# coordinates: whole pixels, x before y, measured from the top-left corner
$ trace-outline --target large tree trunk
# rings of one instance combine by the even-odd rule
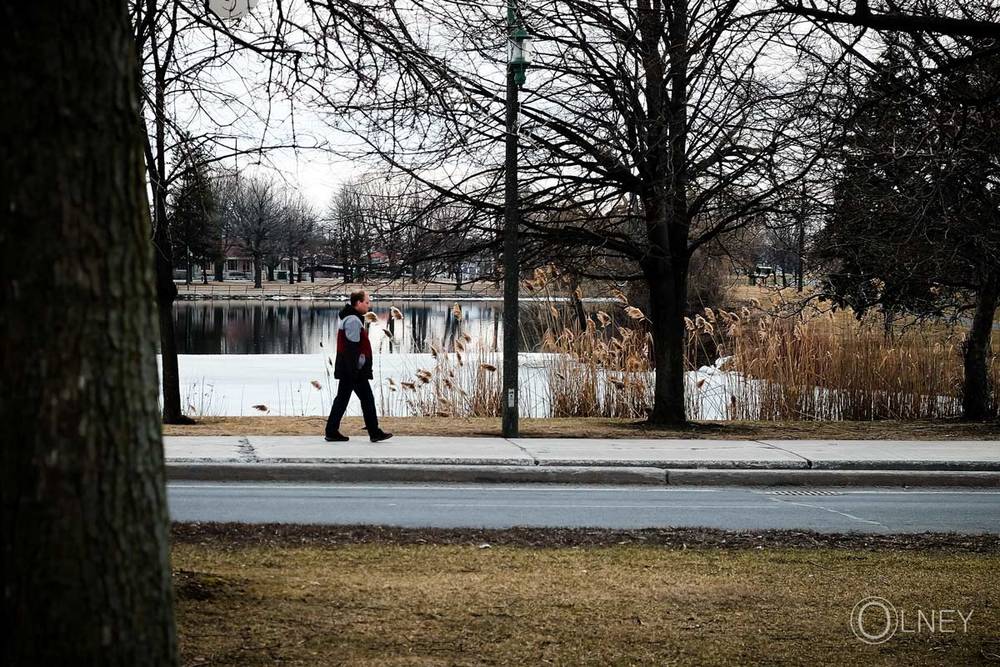
[[[686,308],[686,279],[687,265],[672,267],[661,266],[658,271],[647,272],[650,300],[650,311],[648,315],[653,337],[653,353],[655,369],[654,404],[648,420],[654,424],[681,424],[686,421],[684,387],[684,351],[685,331],[683,321]]]
[[[6,637],[0,650],[3,665],[171,665],[176,663],[163,454],[157,414],[154,290],[150,269],[149,226],[130,23],[122,1],[49,0],[31,3],[5,3],[0,10],[0,90],[8,101],[0,129],[0,258],[6,278],[0,284],[0,419],[5,439],[0,451],[0,575],[3,589],[0,617]]]
[[[253,262],[254,268],[254,288],[262,288],[261,264],[261,260],[255,257]]]
[[[1000,297],[1000,276],[995,275],[985,280],[977,295],[976,308],[971,328],[964,347],[963,418],[970,420],[984,420],[993,416],[992,404],[993,400],[988,365],[991,352],[991,337],[994,319]]]
[[[224,278],[225,260],[218,260],[214,263],[215,277],[215,281],[219,282],[223,282]]]

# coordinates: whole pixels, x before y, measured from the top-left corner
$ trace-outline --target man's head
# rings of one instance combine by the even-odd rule
[[[356,309],[359,313],[364,314],[369,311],[371,304],[370,298],[366,290],[360,290],[355,292],[351,293],[350,298],[351,306]]]

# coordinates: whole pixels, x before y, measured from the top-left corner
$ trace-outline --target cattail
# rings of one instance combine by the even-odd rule
[[[463,315],[462,310],[459,304],[455,303],[452,310],[453,315],[456,320],[462,320]]]
[[[466,332],[462,332],[462,337],[466,342],[467,343],[471,343],[473,339],[471,335]]]
[[[695,323],[688,317],[684,317],[685,328],[690,331],[692,331],[696,329]]]
[[[320,390],[322,389],[322,386],[319,381],[315,380],[311,380],[311,384],[315,389]]]
[[[403,381],[400,383],[403,388],[408,390],[413,391],[416,389],[416,383],[412,382]]]
[[[464,366],[464,362],[463,360],[462,353],[460,352],[456,352],[456,356],[459,366]]]
[[[432,358],[437,358],[439,354],[439,349],[436,345],[432,344],[431,343],[430,348]]]
[[[364,321],[371,323],[377,322],[378,320],[377,316],[372,312],[367,312],[364,316]]]
[[[705,379],[700,379],[696,384],[696,389],[701,389],[704,385],[706,381]]]
[[[706,320],[700,315],[695,316],[694,324],[696,329],[704,329],[707,324]]]
[[[390,307],[390,313],[391,317],[396,320],[403,320],[403,313],[396,307]]]
[[[391,377],[390,376],[387,380],[388,383],[390,387],[394,387],[397,385],[396,384],[395,380]]]
[[[564,328],[561,337],[565,337],[566,340],[571,343],[575,340],[575,334],[569,328]]]
[[[574,295],[577,300],[582,300],[583,297],[581,289],[578,287],[574,289]]]
[[[620,389],[624,389],[626,384],[622,381],[618,379],[613,378],[609,378],[609,382]]]
[[[614,287],[611,291],[614,297],[623,303],[628,304],[628,299],[626,295],[620,290]]]
[[[639,308],[632,306],[628,306],[624,309],[629,318],[636,320],[640,320],[645,318],[644,314]]]
[[[704,308],[705,319],[709,322],[716,322],[716,315],[712,308],[708,307]]]
[[[441,417],[448,417],[452,416],[450,412],[441,410],[440,410],[436,412],[436,416]]]
[[[612,319],[606,312],[598,310],[596,316],[602,327],[607,327],[612,321]]]
[[[709,335],[713,335],[714,333],[714,328],[712,324],[708,322],[705,322],[704,327],[704,332]]]
[[[394,332],[387,328],[383,327],[381,330],[386,338],[390,339],[390,341],[394,341],[395,337]]]
[[[258,405],[253,405],[252,408],[258,411],[263,412],[269,412],[269,408],[266,405],[262,404],[256,404]]]
[[[557,308],[553,305],[550,305],[550,311],[552,315],[555,319],[559,317],[559,312]]]
[[[460,340],[456,340],[455,345],[456,351],[457,349],[460,353],[461,352],[465,351],[465,345],[463,340],[459,339]]]
[[[495,365],[487,363],[481,363],[480,368],[489,372],[496,372],[497,368]]]

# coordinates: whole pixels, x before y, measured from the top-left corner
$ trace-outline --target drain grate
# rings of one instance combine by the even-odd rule
[[[780,490],[776,491],[771,491],[766,493],[773,495],[792,496],[835,496],[844,495],[840,492],[835,491],[813,490]]]

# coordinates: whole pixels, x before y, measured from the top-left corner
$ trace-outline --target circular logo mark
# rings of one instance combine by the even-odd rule
[[[851,614],[851,628],[856,637],[863,642],[870,644],[880,644],[890,639],[897,631],[899,619],[897,611],[892,603],[882,597],[870,596],[859,601],[854,607]]]

